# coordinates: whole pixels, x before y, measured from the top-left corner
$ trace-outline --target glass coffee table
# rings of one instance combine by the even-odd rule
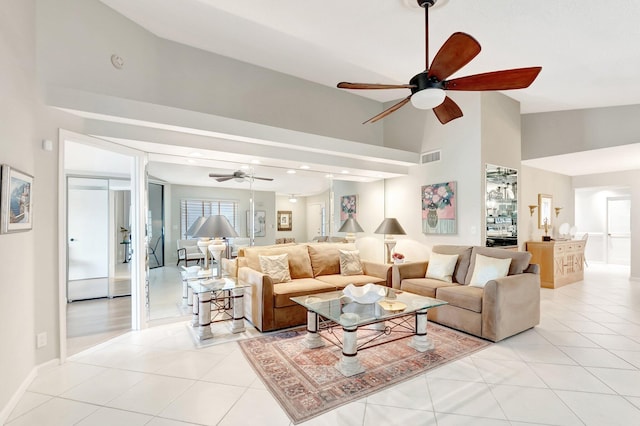
[[[291,300],[307,308],[307,332],[304,345],[309,348],[318,348],[324,346],[325,342],[320,332],[324,330],[330,330],[335,327],[343,327],[343,340],[338,342],[342,349],[342,356],[336,367],[345,377],[361,373],[364,369],[357,357],[357,350],[375,346],[370,339],[361,344],[358,343],[357,330],[364,327],[378,331],[382,335],[390,334],[395,329],[412,330],[403,337],[412,336],[408,345],[423,353],[434,348],[434,343],[427,335],[427,309],[448,304],[444,301],[388,288],[386,297],[377,302],[362,304],[354,301],[339,291],[292,297]],[[411,319],[416,319],[411,325]]]

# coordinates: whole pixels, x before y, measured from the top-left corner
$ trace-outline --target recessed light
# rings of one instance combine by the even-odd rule
[[[310,166],[306,165],[302,165],[301,164],[300,169],[306,170],[310,169]]]
[[[349,174],[349,171],[347,170],[342,170],[341,173],[344,174]]]
[[[250,169],[250,166],[248,165],[242,165],[241,168],[242,170],[246,170]]]
[[[196,163],[196,160],[192,159],[187,159],[187,162],[192,164]]]
[[[291,169],[290,169],[285,172],[288,174],[296,174],[296,171]]]
[[[335,177],[331,174],[328,174],[324,177],[328,178],[332,178]]]
[[[260,164],[260,160],[255,159],[250,161],[252,162],[250,163],[255,164]]]
[[[189,156],[194,157],[202,157],[203,155],[202,153],[194,151],[189,154]]]

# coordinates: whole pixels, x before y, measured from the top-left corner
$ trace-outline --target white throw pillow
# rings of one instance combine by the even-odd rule
[[[349,251],[345,250],[340,250],[340,267],[341,275],[363,275],[363,269],[358,250]]]
[[[273,283],[289,282],[291,279],[288,261],[288,254],[286,254],[267,256],[260,255],[259,258],[260,266],[263,273],[267,275],[272,279]]]
[[[469,285],[471,286],[483,288],[488,281],[507,276],[510,268],[511,258],[502,259],[484,256],[477,253],[475,260],[475,265],[471,280]]]
[[[459,256],[458,254],[449,255],[436,253],[432,253],[429,259],[425,277],[452,283],[452,276],[455,269],[456,263]]]

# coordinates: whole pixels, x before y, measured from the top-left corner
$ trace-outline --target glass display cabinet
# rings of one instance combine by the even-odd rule
[[[491,247],[508,247],[512,246],[517,247],[518,213],[517,193],[518,183],[518,170],[510,168],[488,164],[486,166],[486,180],[485,184],[486,192],[486,246]]]

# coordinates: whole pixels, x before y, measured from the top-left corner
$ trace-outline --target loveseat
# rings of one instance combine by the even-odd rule
[[[412,262],[392,266],[392,288],[443,300],[449,304],[428,310],[428,320],[460,330],[495,342],[536,326],[540,320],[540,281],[538,265],[530,265],[531,253],[475,246],[438,245],[433,247],[431,259],[437,259],[438,265],[433,261],[432,270],[438,278],[426,278],[430,261]],[[483,286],[481,277],[485,272],[491,274],[490,265],[497,262],[504,263],[498,259],[511,259],[505,266],[504,272],[507,276],[488,280]],[[455,260],[455,266],[451,274],[443,276],[437,273],[440,266],[444,265],[443,259]],[[482,265],[474,275],[475,265]]]
[[[307,316],[306,309],[289,299],[292,297],[344,289],[348,284],[361,285],[369,283],[391,286],[391,265],[360,260],[361,273],[346,275],[341,274],[341,251],[354,253],[356,249],[353,244],[337,243],[307,243],[305,244],[283,244],[271,246],[245,248],[239,252],[237,263],[238,282],[246,285],[244,299],[245,304],[244,309],[245,317],[258,329],[262,332],[305,324]],[[288,267],[291,280],[277,283],[273,276],[263,272],[260,256],[274,257],[287,254]]]

